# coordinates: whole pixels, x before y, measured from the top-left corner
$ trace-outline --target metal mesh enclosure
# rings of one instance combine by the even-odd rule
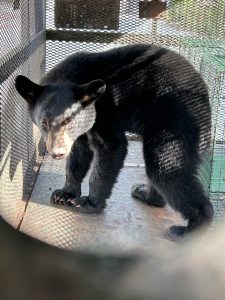
[[[154,43],[166,46],[182,53],[192,62],[201,73],[209,88],[213,115],[212,144],[212,149],[203,165],[200,174],[206,190],[210,191],[216,210],[216,216],[224,218],[225,173],[224,148],[225,138],[224,134],[225,82],[225,0],[114,0],[110,1],[102,0],[13,0],[2,0],[0,4],[0,95],[0,169],[1,175],[0,184],[0,202],[2,213],[16,225],[20,219],[24,209],[25,201],[21,201],[28,191],[34,163],[41,150],[40,135],[29,119],[26,104],[18,95],[13,86],[16,74],[23,74],[38,82],[44,72],[49,70],[67,56],[78,51],[100,51],[123,45],[134,43]]]
[[[20,98],[16,92],[14,86],[15,76],[19,74],[25,74],[37,82],[43,74],[45,67],[45,28],[44,1],[37,0],[27,1],[9,0],[0,2],[0,45],[1,49],[0,62],[0,154],[1,161],[0,166],[0,203],[1,211],[6,218],[15,225],[17,225],[24,209],[25,201],[21,201],[26,197],[33,172],[33,166],[38,154],[41,150],[40,137],[40,133],[33,125],[28,115],[27,107],[25,101]]]
[[[75,0],[71,1],[63,0],[50,1],[46,1],[47,47],[47,57],[46,64],[48,70],[55,64],[70,54],[80,50],[93,51],[98,51],[132,43],[148,43],[155,42],[171,46],[175,48],[179,46],[179,32],[175,29],[178,36],[171,34],[173,31],[166,20],[166,2],[159,2],[158,8],[158,1],[151,1],[125,0],[121,1],[115,0],[109,2],[103,0],[97,1],[82,1],[85,7],[82,14],[78,8],[80,1]],[[57,49],[53,54],[52,49]],[[77,15],[75,19],[71,16]],[[71,14],[67,13],[70,9]],[[59,21],[63,19],[63,23]],[[154,19],[159,17],[159,20]]]
[[[46,16],[47,30],[47,69],[51,68],[54,64],[69,54],[81,50],[97,51],[131,43],[155,43],[171,47],[178,50],[182,40],[193,35],[202,39],[208,37],[223,40],[225,35],[224,22],[224,0],[215,1],[211,6],[211,1],[205,0],[201,1],[173,0],[168,1],[164,0],[113,0],[106,4],[105,0],[94,1],[90,0],[82,1],[83,5],[79,0],[46,0],[46,6],[47,12]],[[59,49],[59,51],[52,51],[52,49]]]

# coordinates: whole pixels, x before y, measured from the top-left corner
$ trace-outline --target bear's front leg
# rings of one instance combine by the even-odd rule
[[[89,196],[81,197],[76,198],[73,204],[76,210],[85,213],[97,213],[101,212],[104,208],[106,203],[106,199],[110,197],[112,189],[115,183],[120,170],[123,166],[123,164],[127,151],[127,141],[125,135],[124,138],[116,143],[105,142],[104,144],[95,144],[94,147],[95,148],[94,155],[94,160],[92,172],[90,176],[89,183]]]
[[[64,186],[62,189],[58,189],[54,191],[51,197],[51,200],[53,203],[65,205],[72,205],[76,197],[80,197],[81,193],[81,184],[90,166],[91,161],[93,157],[93,152],[90,150],[86,135],[82,135],[82,136],[78,138],[75,142],[67,159],[66,168],[66,181]]]

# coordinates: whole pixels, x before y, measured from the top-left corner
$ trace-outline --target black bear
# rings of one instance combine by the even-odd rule
[[[73,205],[76,210],[86,213],[96,213],[101,211],[105,206],[117,177],[122,166],[127,152],[127,140],[125,135],[127,131],[139,134],[143,137],[143,150],[148,180],[147,184],[137,185],[133,188],[132,195],[150,205],[162,207],[168,202],[175,210],[179,211],[188,222],[187,226],[173,226],[170,230],[171,234],[181,235],[211,221],[213,216],[213,209],[208,197],[204,192],[198,177],[198,168],[204,153],[210,144],[211,122],[211,113],[207,88],[203,80],[191,64],[183,57],[177,53],[165,48],[152,45],[131,45],[97,53],[80,52],[70,56],[58,65],[47,74],[39,85],[22,76],[16,77],[16,88],[20,95],[27,100],[32,119],[40,129],[47,142],[47,148],[53,158],[60,159],[67,156],[66,175],[66,181],[63,189],[54,191],[51,198],[55,203]],[[89,195],[81,197],[81,183],[89,168],[93,159],[93,167],[89,182]]]

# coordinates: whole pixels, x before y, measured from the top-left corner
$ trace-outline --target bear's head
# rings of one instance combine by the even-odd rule
[[[46,143],[48,151],[52,156],[53,158],[60,159],[65,157],[69,154],[73,144],[79,136],[89,131],[93,126],[96,118],[95,101],[99,99],[104,93],[107,88],[103,80],[95,80],[85,84],[80,85],[68,82],[59,82],[47,85],[39,85],[33,82],[26,77],[21,75],[16,78],[15,86],[18,92],[27,102],[31,117],[33,121],[39,128]]]

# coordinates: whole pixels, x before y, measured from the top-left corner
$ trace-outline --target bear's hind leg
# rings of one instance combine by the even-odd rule
[[[187,226],[172,226],[170,229],[170,234],[179,236],[198,228],[200,226],[209,224],[212,220],[213,216],[213,208],[198,179],[193,175],[186,175],[188,174],[184,175],[179,178],[174,177],[174,183],[170,182],[170,184],[168,185],[163,184],[161,188],[162,188],[162,192],[166,195],[169,204],[177,211],[181,213],[185,220],[189,221],[188,222]]]
[[[208,225],[212,221],[213,215],[213,207],[204,191],[198,178],[193,175],[191,176],[186,176],[185,180],[180,180],[180,183],[176,178],[176,183],[171,186],[173,190],[172,191],[168,189],[164,191],[167,195],[168,199],[168,203],[176,210],[179,211],[188,222],[187,227],[183,226],[172,226],[170,229],[170,233],[173,235],[182,235],[195,229],[203,225]]]
[[[197,176],[197,169],[199,161],[197,151],[190,153],[189,149],[184,147],[184,143],[172,134],[166,135],[167,139],[165,139],[165,132],[162,136],[158,135],[158,137],[154,140],[154,144],[148,139],[146,143],[144,139],[144,153],[146,165],[146,172],[155,189],[160,193],[169,205],[177,211],[181,213],[184,218],[188,222],[187,226],[175,226],[171,227],[170,232],[173,235],[182,235],[195,229],[202,225],[210,223],[213,216],[213,207],[204,191],[200,182]]]
[[[149,205],[157,207],[164,207],[166,204],[165,200],[163,198],[151,184],[150,183],[148,184],[137,184],[133,185],[131,193],[132,196],[137,199]]]

